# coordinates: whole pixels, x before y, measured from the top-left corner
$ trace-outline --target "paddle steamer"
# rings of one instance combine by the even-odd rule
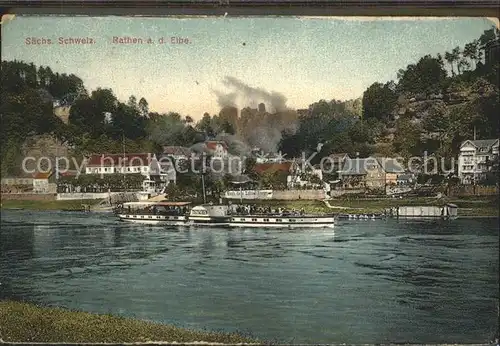
[[[251,208],[242,207],[237,209],[232,206],[224,205],[203,205],[192,208],[189,218],[190,223],[194,225],[217,226],[236,228],[332,228],[334,225],[334,215],[314,215],[297,212],[291,212],[283,210],[278,210],[273,212],[270,210],[255,210]]]
[[[187,225],[188,221],[188,215],[190,208],[190,202],[177,202],[155,201],[140,201],[138,202],[128,202],[123,204],[115,211],[120,220],[134,223],[154,225],[179,226]]]

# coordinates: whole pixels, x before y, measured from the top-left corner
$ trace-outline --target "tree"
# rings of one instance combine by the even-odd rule
[[[393,144],[397,152],[398,152],[404,157],[408,157],[420,155],[422,154],[420,143],[420,135],[422,130],[419,125],[411,122],[411,120],[405,117],[403,117],[397,120],[397,129],[394,140]]]
[[[120,139],[123,135],[127,138],[134,139],[138,139],[143,138],[147,135],[146,130],[147,123],[147,119],[141,116],[137,107],[131,107],[120,102],[118,106],[112,117],[112,136],[116,139]]]
[[[406,70],[400,70],[398,74],[399,81],[397,86],[400,91],[413,93],[415,94],[440,91],[446,78],[446,72],[443,66],[442,61],[429,55],[426,55],[419,60],[416,65],[409,65]]]
[[[192,127],[187,127],[181,117],[180,114],[171,112],[158,118],[154,121],[150,121],[147,126],[147,132],[150,139],[156,143],[163,146],[168,145],[179,145],[194,144],[185,142],[185,135],[187,131],[192,133]]]
[[[473,40],[475,41],[466,44],[464,48],[463,55],[463,57],[469,59],[471,63],[473,62],[475,67],[477,64],[478,60],[478,56],[479,40]]]
[[[458,61],[457,67],[459,74],[464,72],[466,70],[470,68],[470,63],[464,58],[463,58]]]
[[[145,98],[142,97],[139,101],[138,107],[140,116],[143,117],[147,117],[149,113],[149,108],[148,103]]]
[[[137,102],[137,98],[133,95],[131,95],[128,100],[127,105],[128,107],[136,109],[138,107]]]
[[[458,63],[458,62],[460,59],[461,52],[459,47],[458,46],[454,48],[451,53],[453,61]],[[458,71],[458,67],[457,65],[457,69]],[[457,72],[460,73],[460,71]]]
[[[69,120],[73,127],[74,128],[79,130],[79,134],[87,133],[94,137],[99,137],[103,133],[104,125],[104,113],[97,111],[96,105],[92,99],[88,98],[76,101],[74,105],[70,108]]]
[[[395,92],[393,83],[388,82],[384,85],[380,83],[374,83],[364,92],[362,100],[363,109],[362,113],[363,115],[363,119],[377,119],[386,122],[392,120],[392,112],[396,104],[397,96]]]
[[[489,29],[484,31],[482,35],[480,36],[479,41],[481,45],[482,46],[483,46],[494,40],[498,37],[498,32],[495,27],[493,27]]]
[[[94,105],[96,111],[103,114],[106,112],[114,113],[118,104],[118,101],[111,89],[98,88],[91,93],[91,100],[93,101]]]
[[[196,124],[196,128],[201,131],[206,133],[208,135],[213,135],[214,133],[212,126],[212,121],[211,117],[209,113],[204,113],[204,114],[201,120]]]
[[[446,52],[445,55],[445,60],[450,64],[452,75],[453,77],[455,74],[454,67],[453,62],[454,64],[455,59],[452,53],[448,52]]]

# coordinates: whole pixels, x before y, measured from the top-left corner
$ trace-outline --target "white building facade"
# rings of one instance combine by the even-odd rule
[[[490,139],[488,140],[467,140],[462,143],[460,147],[460,153],[458,157],[458,176],[462,184],[471,184],[478,183],[483,179],[485,179],[487,173],[491,172],[494,166],[494,162],[498,160],[499,150],[499,139]]]

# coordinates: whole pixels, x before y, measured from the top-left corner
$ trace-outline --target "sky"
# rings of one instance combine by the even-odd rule
[[[73,74],[81,77],[88,91],[100,88],[111,88],[120,101],[127,101],[130,95],[147,99],[151,111],[164,112],[174,111],[198,119],[206,112],[217,114],[220,110],[216,93],[230,93],[232,89],[223,83],[226,77],[232,77],[252,87],[283,94],[290,108],[307,108],[311,103],[324,99],[346,100],[360,97],[371,83],[396,80],[397,71],[413,63],[426,54],[436,55],[466,44],[479,37],[483,31],[492,27],[493,23],[485,18],[411,18],[329,17],[319,18],[297,17],[199,17],[184,18],[116,17],[17,16],[2,25],[2,60],[20,60],[37,65],[49,66],[54,72]],[[58,44],[58,38],[92,38],[95,44]],[[127,37],[143,38],[143,44],[125,44],[113,43],[113,37]],[[37,45],[25,44],[30,37],[51,39],[52,44]],[[189,44],[171,44],[171,37],[188,38]],[[238,107],[247,106],[251,100],[239,98]],[[163,36],[165,44],[157,42]],[[149,37],[153,43],[146,43]]]

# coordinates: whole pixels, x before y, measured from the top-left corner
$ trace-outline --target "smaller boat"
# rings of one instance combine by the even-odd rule
[[[402,206],[391,208],[386,212],[392,217],[399,218],[425,218],[456,219],[458,216],[458,207],[454,204],[448,204],[441,206]]]
[[[340,220],[370,220],[383,219],[385,218],[384,214],[339,214],[335,217]]]
[[[156,201],[141,201],[137,202],[127,202],[119,206],[115,211],[120,220],[135,223],[155,225],[180,226],[187,225],[190,202],[178,202]]]

